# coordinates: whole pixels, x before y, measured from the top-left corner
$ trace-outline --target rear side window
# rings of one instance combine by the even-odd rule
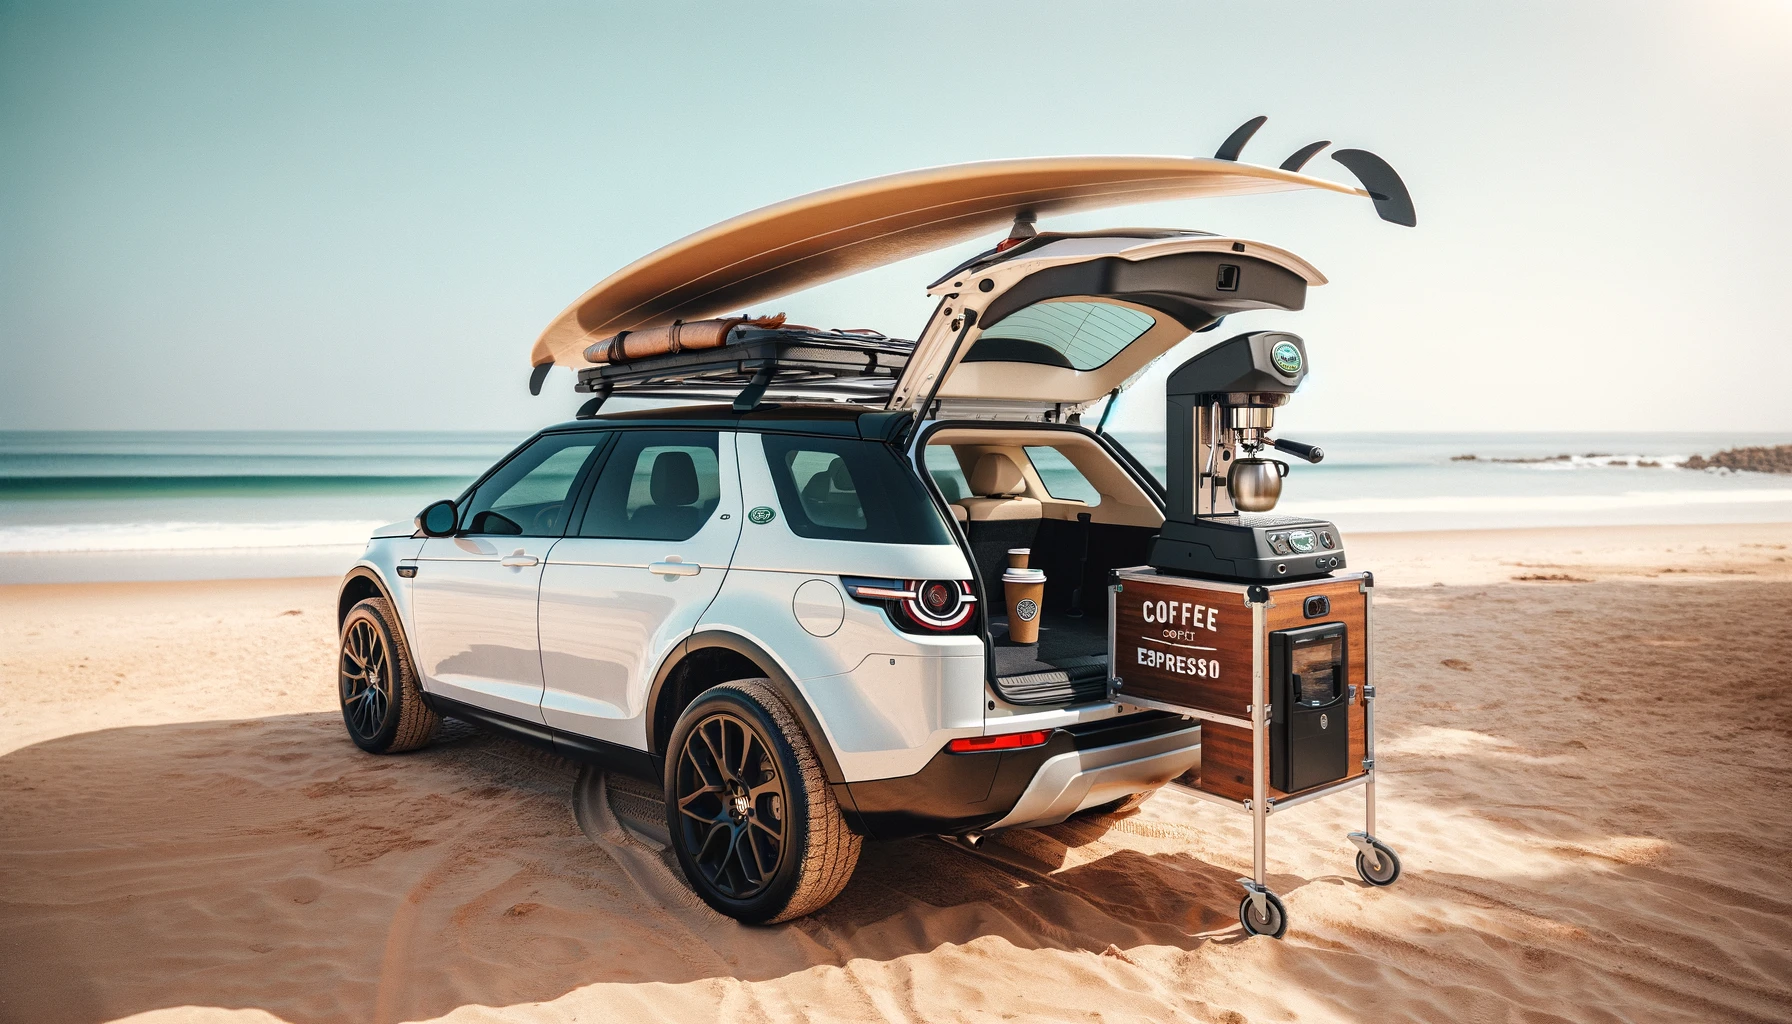
[[[787,522],[794,533],[807,538],[906,544],[950,544],[950,538],[920,481],[893,450],[880,442],[843,438],[816,438],[769,434],[762,437],[767,459]]]
[[[1057,449],[1045,446],[1028,446],[1024,450],[1049,494],[1053,498],[1075,500],[1090,505],[1100,504],[1100,494],[1075,465]]]
[[[970,496],[970,490],[955,451],[950,446],[932,445],[925,449],[925,463],[930,475],[946,501],[954,502]]]
[[[720,498],[716,431],[623,431],[600,472],[578,533],[579,537],[680,541],[694,536],[715,512]]]

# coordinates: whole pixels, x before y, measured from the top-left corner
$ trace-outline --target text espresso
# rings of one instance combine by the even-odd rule
[[[1142,603],[1142,616],[1145,623],[1162,627],[1159,633],[1166,642],[1188,641],[1202,638],[1202,634],[1195,631],[1217,632],[1217,609],[1190,602],[1148,600]],[[1137,664],[1173,673],[1205,679],[1217,679],[1221,667],[1216,659],[1186,655],[1143,647],[1137,649]]]

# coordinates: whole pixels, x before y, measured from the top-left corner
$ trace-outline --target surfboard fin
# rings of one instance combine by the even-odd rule
[[[1214,159],[1236,162],[1247,144],[1257,131],[1267,120],[1267,116],[1260,115],[1245,122],[1231,133],[1214,155]]]
[[[1332,158],[1348,168],[1370,194],[1378,215],[1386,221],[1410,227],[1416,226],[1416,213],[1409,193],[1395,170],[1383,158],[1364,150],[1347,149],[1335,152]]]
[[[1280,165],[1280,169],[1291,172],[1298,172],[1314,156],[1325,148],[1330,145],[1330,140],[1313,142],[1302,147],[1290,156]]]
[[[553,367],[554,363],[543,363],[533,367],[530,374],[529,385],[531,395],[539,396],[546,377]]]

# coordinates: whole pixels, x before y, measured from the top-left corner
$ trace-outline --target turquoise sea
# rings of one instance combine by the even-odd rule
[[[0,432],[0,582],[337,575],[352,563],[373,527],[410,518],[429,500],[452,496],[527,435],[515,433],[381,432]],[[1792,521],[1792,477],[1677,469],[1674,461],[1735,446],[1792,443],[1792,435],[1728,433],[1572,434],[1338,434],[1300,437],[1324,446],[1328,458],[1316,467],[1294,460],[1279,511],[1324,516],[1348,532],[1541,526]],[[1164,457],[1161,436],[1120,434],[1122,441],[1161,476]],[[1492,458],[1543,458],[1566,454],[1569,460],[1497,464]]]

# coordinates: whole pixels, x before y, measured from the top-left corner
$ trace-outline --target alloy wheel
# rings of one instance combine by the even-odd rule
[[[787,788],[773,752],[755,729],[744,720],[726,712],[708,715],[687,735],[676,766],[675,793],[679,815],[678,840],[707,883],[722,895],[734,900],[747,900],[764,890],[776,876],[786,851]]]
[[[391,662],[384,638],[372,622],[363,618],[352,623],[343,641],[340,666],[340,695],[346,718],[360,738],[371,740],[381,732],[392,697],[392,679]]]

